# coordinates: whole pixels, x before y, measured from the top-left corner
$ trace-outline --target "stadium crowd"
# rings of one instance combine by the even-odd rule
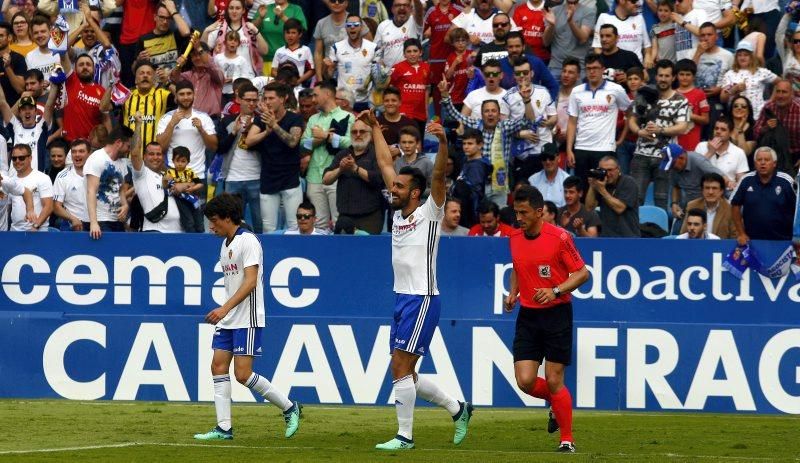
[[[547,220],[580,237],[654,237],[791,240],[800,152],[800,9],[797,1],[735,0],[571,0],[208,0],[122,0],[110,1],[3,0],[0,27],[0,184],[0,231],[88,231],[96,239],[105,231],[204,232],[202,206],[206,199],[226,191],[241,196],[247,223],[258,233],[317,234],[378,234],[390,228],[391,216],[368,125],[357,117],[362,110],[376,110],[397,168],[416,167],[430,180],[438,141],[425,133],[428,121],[440,120],[449,132],[448,198],[441,230],[444,235],[507,236],[516,220],[508,199],[520,185],[532,184],[545,195]]]

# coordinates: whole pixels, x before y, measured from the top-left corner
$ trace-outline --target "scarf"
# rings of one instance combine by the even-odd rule
[[[495,127],[490,152],[490,163],[493,168],[491,179],[491,187],[493,193],[508,193],[506,165],[503,150],[503,136],[499,124]]]

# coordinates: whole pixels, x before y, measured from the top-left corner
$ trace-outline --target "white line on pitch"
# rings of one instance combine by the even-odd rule
[[[0,455],[26,454],[39,453],[64,452],[91,450],[115,448],[121,448],[137,446],[142,444],[134,442],[126,442],[128,443],[83,446],[56,448],[31,449],[25,450],[18,450],[0,451]]]

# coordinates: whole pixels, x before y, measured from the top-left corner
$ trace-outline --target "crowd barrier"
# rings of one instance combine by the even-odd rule
[[[574,296],[575,348],[567,379],[577,408],[616,410],[695,410],[725,412],[800,413],[800,286],[791,275],[775,281],[748,271],[741,281],[722,269],[722,257],[734,246],[732,241],[635,240],[585,239],[576,242],[593,276]],[[93,242],[84,234],[0,233],[0,347],[5,354],[0,362],[0,397],[136,400],[209,401],[214,397],[209,369],[213,327],[202,322],[205,314],[225,300],[218,258],[220,240],[210,235],[111,234]],[[389,327],[393,304],[390,237],[313,237],[266,235],[261,237],[265,255],[264,283],[268,325],[263,335],[264,353],[254,368],[301,402],[335,404],[392,404],[389,364]],[[433,376],[451,394],[481,406],[540,406],[544,403],[516,391],[511,351],[515,314],[503,314],[502,305],[510,271],[508,243],[504,238],[442,238],[438,264],[442,306],[441,322],[419,373]],[[234,401],[256,401],[248,389],[235,384]]]

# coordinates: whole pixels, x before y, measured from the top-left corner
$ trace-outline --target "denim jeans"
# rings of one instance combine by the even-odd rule
[[[249,219],[247,223],[251,224],[255,233],[259,234],[263,233],[261,209],[260,204],[260,180],[251,180],[247,181],[225,181],[225,193],[237,194],[244,200],[244,216],[246,220],[249,212]]]
[[[625,140],[622,144],[617,147],[616,154],[617,159],[620,169],[621,173],[626,175],[630,175],[631,162],[635,151],[636,142]]]
[[[260,207],[261,227],[266,234],[275,231],[277,228],[281,203],[283,203],[283,207],[287,228],[297,227],[296,214],[298,206],[302,203],[303,199],[302,189],[298,186],[275,194],[260,194]]]
[[[663,160],[659,157],[650,157],[636,154],[633,158],[631,165],[631,175],[637,183],[638,187],[639,205],[644,204],[648,186],[651,181],[654,183],[654,201],[655,205],[667,210],[668,202],[669,187],[668,183],[669,177],[667,172],[661,170],[660,165]]]

